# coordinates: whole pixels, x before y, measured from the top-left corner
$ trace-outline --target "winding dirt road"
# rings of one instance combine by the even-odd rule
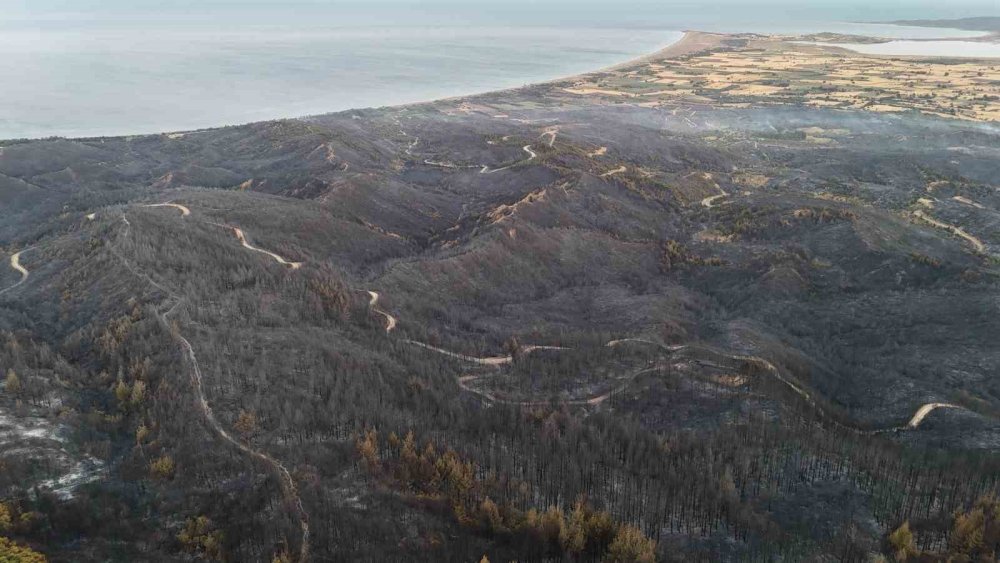
[[[143,279],[166,295],[169,300],[174,300],[174,305],[164,313],[157,313],[157,319],[168,333],[178,340],[182,347],[185,357],[191,363],[191,383],[195,390],[199,408],[204,418],[214,432],[222,439],[242,452],[262,462],[273,470],[278,477],[283,496],[287,504],[293,508],[300,525],[301,533],[300,562],[307,562],[309,558],[310,531],[308,514],[304,508],[295,483],[288,469],[278,460],[234,438],[218,421],[204,394],[202,374],[199,363],[192,345],[179,331],[171,327],[168,317],[184,302],[183,298],[136,267],[121,254],[120,249],[112,247],[112,251],[123,263],[130,272]],[[121,238],[122,243],[127,239],[132,225],[123,213],[122,220],[126,226]]]
[[[525,163],[537,158],[537,154],[531,149],[531,145],[529,144],[522,147],[522,150],[528,153],[529,157],[525,159],[503,167],[492,169],[487,165],[458,165],[453,163],[428,159],[423,160],[424,164],[437,167],[453,169],[465,169],[480,168],[480,174],[490,174],[510,169],[521,164]],[[406,154],[411,154],[408,150]]]
[[[279,263],[288,267],[294,270],[299,268],[304,264],[301,262],[292,262],[288,261],[279,255],[275,253],[253,246],[249,243],[242,229],[238,227],[233,227],[230,226],[226,228],[232,229],[234,233],[244,248],[257,252],[265,254],[269,256]]]
[[[783,376],[773,364],[762,358],[755,356],[732,355],[732,359],[740,360],[755,363],[764,367],[773,377],[786,385],[803,399],[818,413],[827,418],[837,427],[862,435],[872,435],[917,429],[927,416],[936,409],[945,408],[951,408],[962,409],[963,407],[954,404],[934,402],[921,405],[906,425],[872,430],[859,429],[842,423],[833,419],[822,409],[808,392],[794,382]]]
[[[300,262],[289,261],[276,253],[251,245],[248,241],[244,232],[241,228],[215,223],[208,223],[221,227],[231,229],[243,247],[249,250],[265,254],[269,256],[279,263],[288,267],[293,270],[298,269],[304,264]],[[148,204],[141,206],[148,208],[168,207],[176,209],[181,212],[182,218],[191,215],[191,210],[187,207],[183,205],[174,203],[158,203],[156,204]]]
[[[622,345],[622,344],[635,343],[657,346],[669,351],[678,351],[686,347],[682,345],[668,346],[652,340],[637,338],[624,338],[609,341],[604,345],[607,347],[616,347]]]
[[[181,212],[182,216],[188,216],[192,213],[189,208],[183,205],[174,203],[158,203],[156,204],[151,204],[143,205],[143,207],[150,208],[165,207],[169,207],[177,209]]]
[[[755,364],[762,367],[775,379],[783,384],[804,400],[813,409],[825,417],[829,418],[812,395],[802,387],[782,374],[774,364],[758,356],[731,355],[713,351],[714,354],[736,361]],[[830,418],[833,425],[857,434],[871,435],[917,429],[927,416],[936,409],[948,408],[960,409],[965,407],[948,403],[927,403],[920,406],[906,425],[872,430],[864,430],[852,427]],[[459,354],[412,340],[405,340],[405,342],[455,358],[483,365],[498,366],[513,363],[513,356],[501,356],[481,358]],[[497,398],[490,393],[469,387],[469,383],[488,376],[466,376],[459,378],[459,387],[490,402],[497,402],[510,405],[535,406],[549,404],[549,401],[509,401]],[[639,371],[625,378],[621,384],[606,393],[587,399],[564,401],[568,405],[597,405],[608,399],[611,395],[623,389],[638,375],[663,368],[661,365]],[[696,348],[688,345],[667,346],[654,341],[641,338],[623,338],[607,342],[604,346],[613,347],[628,343],[646,344],[660,347],[671,352]],[[524,346],[521,352],[528,353],[534,350],[570,350],[560,346]]]
[[[471,387],[469,383],[485,378],[496,377],[492,375],[474,375],[458,377],[458,384],[461,389],[480,398],[487,404],[502,404],[511,406],[530,407],[551,405],[551,401],[517,401],[498,398],[490,392],[481,390]],[[634,379],[643,374],[663,369],[665,366],[654,366],[636,371],[619,380],[620,382],[606,392],[584,399],[578,399],[559,401],[559,404],[570,406],[598,406],[616,393],[626,388]]]
[[[269,256],[279,263],[288,267],[293,270],[301,268],[304,263],[289,261],[283,257],[273,252],[251,245],[248,241],[244,232],[241,228],[217,223],[208,223],[225,228],[231,229],[243,247],[249,250],[265,254]],[[181,204],[169,203],[146,204],[141,207],[150,208],[169,207],[179,210],[183,218],[191,215],[191,210],[187,207]]]
[[[600,177],[603,178],[618,174],[626,171],[627,167],[623,165],[619,167],[609,171],[600,174]]]
[[[701,200],[701,205],[707,208],[712,208],[715,201],[725,197],[729,194],[723,193],[712,196],[707,197]]]
[[[907,427],[915,429],[919,426],[926,416],[936,409],[943,408],[963,408],[957,405],[946,403],[929,403],[920,407],[907,424]]]
[[[503,167],[494,169],[490,169],[487,165],[482,165],[480,172],[482,174],[489,174],[507,170],[524,163],[529,162],[537,157],[537,154],[531,150],[531,145],[527,144],[521,149],[529,154],[528,158]]]
[[[498,366],[513,363],[514,355],[488,357],[480,357],[470,356],[453,352],[417,341],[408,339],[404,339],[402,342],[418,346],[447,356],[482,365]],[[569,350],[570,348],[558,346],[540,345],[528,345],[520,348],[518,354],[527,354],[539,350]]]
[[[294,480],[288,469],[276,459],[234,438],[218,421],[204,394],[201,371],[193,346],[181,333],[170,326],[169,316],[185,302],[183,298],[155,281],[148,275],[135,269],[124,257],[119,256],[129,269],[162,291],[176,303],[167,311],[157,315],[161,323],[181,345],[186,359],[191,365],[191,380],[197,396],[199,408],[207,423],[219,437],[247,455],[264,463],[272,469],[278,477],[287,504],[293,508],[299,521],[302,534],[300,561],[308,561],[310,532],[308,515],[304,508]],[[755,363],[788,387],[822,415],[827,416],[808,391],[786,377],[770,362],[755,356],[718,354],[736,361]],[[925,418],[937,408],[962,408],[948,403],[928,403],[920,407],[905,426],[872,431],[858,430],[832,419],[833,424],[860,434],[872,434],[918,428]],[[409,339],[402,339],[403,342],[454,358],[481,365],[502,366],[513,362],[515,356],[478,357],[457,353]],[[499,399],[489,392],[473,388],[469,384],[486,376],[464,376],[457,379],[461,389],[477,396],[489,403],[500,403],[518,406],[540,406],[550,404],[550,401],[511,401]],[[599,405],[631,383],[639,375],[662,369],[664,366],[652,366],[629,374],[610,390],[586,399],[564,401],[568,405]],[[288,261],[276,254],[250,245],[241,228],[229,226],[245,248],[268,255],[281,264],[297,269],[302,263]],[[386,333],[391,332],[397,325],[396,318],[376,306],[381,295],[368,289],[370,308],[387,318]],[[609,341],[606,346],[613,347],[629,342],[660,346],[676,352],[688,346],[667,347],[654,341],[637,338],[625,338]],[[521,348],[519,353],[526,354],[538,350],[568,350],[559,346],[529,345]],[[11,266],[22,273],[22,279],[15,287],[27,279],[27,271],[19,263],[20,252],[11,257]],[[121,215],[126,227],[123,240],[128,236],[130,225],[126,217]],[[527,160],[537,157],[528,144],[523,149],[532,156]],[[711,200],[727,195],[721,194],[701,203],[710,208]],[[184,207],[174,204],[158,204],[154,206]],[[181,210],[186,217],[190,212],[186,207]],[[489,169],[484,166],[482,173]]]
[[[397,324],[396,318],[385,311],[376,306],[380,296],[378,292],[369,290],[367,291],[370,296],[369,307],[375,312],[383,316],[386,320],[386,325],[385,329],[386,333],[390,333],[395,328]]]
[[[729,358],[739,361],[754,363],[763,367],[776,379],[788,387],[807,402],[814,410],[822,411],[814,399],[808,392],[791,380],[783,376],[777,368],[770,362],[762,358],[756,356],[732,355]]]
[[[559,132],[559,127],[554,127],[543,132],[539,137],[540,138],[545,137],[549,137],[548,146],[552,148]]]
[[[416,341],[405,338],[402,342],[418,346],[450,357],[483,365],[497,366],[511,363],[513,360],[512,356],[484,357],[475,357],[457,353]]]
[[[473,165],[466,165],[462,166],[454,164],[449,162],[439,161],[434,161],[430,159],[426,159],[422,162],[427,165],[445,168],[455,169],[462,168],[476,168],[479,166]]]
[[[403,342],[458,359],[478,364],[497,367],[513,363],[514,355],[488,357],[477,357],[453,352],[417,341],[404,338]],[[498,398],[489,392],[473,388],[468,383],[490,376],[475,375],[459,377],[457,381],[461,389],[479,397],[489,404],[498,403],[516,406],[541,406],[550,404],[550,401],[515,401]],[[564,401],[560,403],[572,406],[595,406],[604,402],[615,393],[624,389],[639,375],[662,369],[664,366],[654,366],[637,371],[621,379],[619,383],[610,390],[586,399]],[[605,346],[614,347],[625,343],[634,342],[658,346],[671,351],[681,350],[684,346],[666,346],[650,340],[635,338],[627,338],[609,341]],[[568,347],[545,345],[528,345],[520,348],[519,354],[526,354],[540,350],[572,350]],[[377,302],[377,293],[369,291],[373,295],[369,306],[374,307]]]
[[[795,382],[783,375],[771,362],[757,356],[731,355],[712,351],[716,354],[734,361],[755,364],[763,368],[769,375],[789,388],[813,409],[839,427],[855,433],[869,435],[917,429],[927,416],[937,409],[946,408],[963,408],[954,404],[934,402],[921,405],[906,425],[874,430],[863,430],[846,425],[828,416],[810,393]],[[176,334],[193,366],[192,377],[204,415],[219,435],[246,453],[271,464],[281,476],[282,486],[287,498],[292,498],[303,527],[303,549],[308,550],[308,522],[290,474],[278,461],[235,440],[216,420],[204,396],[201,386],[201,373],[191,344],[182,335]],[[454,352],[405,338],[403,342],[458,359],[481,365],[498,367],[512,363],[515,356],[476,357]],[[473,388],[469,384],[485,376],[464,376],[457,380],[461,389],[478,396],[489,403],[500,403],[519,406],[539,406],[549,404],[549,401],[511,401],[497,398],[491,393]],[[641,374],[661,369],[661,365],[631,373],[611,390],[587,399],[565,401],[569,405],[599,405],[615,393],[622,390]],[[614,347],[627,343],[636,343],[657,346],[672,352],[695,347],[686,345],[666,346],[652,340],[638,338],[625,338],[608,341],[605,346]],[[369,307],[386,318],[386,333],[391,332],[397,325],[397,318],[377,307],[380,296],[378,292],[367,290],[370,297]],[[267,254],[280,263],[296,268],[302,264],[289,262],[275,254],[249,245],[241,229],[234,227],[228,227],[233,229],[245,248]],[[519,353],[526,354],[538,350],[568,350],[564,346],[528,345],[521,348]],[[19,253],[11,257],[11,265],[22,273],[22,283],[27,277],[27,271],[19,265]],[[162,318],[164,325],[168,326],[167,317],[182,302],[178,301]],[[175,295],[148,277],[144,276],[157,287],[178,299]],[[725,197],[724,193],[707,199]]]
[[[717,351],[705,349],[713,354],[734,361],[757,365],[761,367],[773,378],[787,387],[806,402],[811,408],[839,428],[858,434],[869,435],[917,429],[926,417],[937,408],[964,408],[958,405],[946,403],[928,403],[920,406],[906,425],[873,430],[860,429],[844,424],[829,416],[810,393],[796,382],[785,376],[769,361],[757,356],[725,354]],[[514,356],[477,357],[453,352],[406,338],[404,342],[454,358],[478,364],[498,367],[513,363]],[[463,376],[458,379],[459,388],[474,394],[489,402],[525,406],[538,406],[550,403],[547,401],[509,401],[496,398],[493,394],[470,387],[469,383],[488,376]],[[625,378],[621,384],[606,393],[588,399],[567,401],[566,405],[597,405],[604,401],[614,393],[621,390],[640,374],[663,368],[658,366],[639,371]],[[624,338],[609,341],[604,346],[613,347],[628,343],[636,343],[656,346],[672,352],[688,349],[696,350],[702,347],[687,345],[667,346],[651,340],[639,338]],[[521,353],[529,353],[535,350],[567,350],[571,348],[552,346],[539,346],[529,345],[521,348]],[[372,307],[378,298],[373,298]]]
[[[946,230],[966,240],[980,253],[986,253],[986,247],[984,243],[977,238],[969,234],[959,227],[942,222],[928,215],[921,210],[916,210],[912,214],[935,227]]]
[[[34,248],[28,248],[11,255],[9,263],[11,268],[20,273],[21,279],[12,285],[0,291],[0,295],[12,290],[23,284],[29,277],[29,272],[20,262],[20,258],[23,253],[31,250]]]
[[[410,143],[405,150],[405,154],[412,157],[412,152],[413,150],[419,142],[421,138],[417,137]],[[402,132],[404,136],[407,133]]]
[[[303,529],[303,549],[308,550],[308,522],[293,480],[287,469],[276,460],[237,441],[219,424],[206,400],[202,389],[201,372],[192,346],[181,334],[175,333],[192,365],[192,381],[198,394],[199,402],[205,418],[221,437],[249,455],[269,463],[279,474],[286,497],[294,500],[293,504],[300,515]],[[714,353],[731,360],[758,365],[804,400],[810,407],[825,417],[829,418],[809,392],[782,374],[771,362],[756,356]],[[875,434],[917,429],[927,416],[939,408],[963,408],[958,405],[935,402],[921,405],[906,425],[874,430],[861,430],[830,419],[838,427],[860,434]],[[403,342],[461,360],[496,367],[512,363],[515,356],[476,357],[454,352],[405,338]],[[533,406],[548,404],[548,401],[509,401],[498,399],[490,393],[472,388],[467,384],[483,376],[464,376],[458,380],[459,387],[490,402],[501,402],[512,405]],[[638,371],[627,377],[611,391],[587,399],[568,401],[568,405],[598,405],[626,386],[638,375],[661,368],[655,367]],[[667,346],[651,340],[639,338],[625,338],[608,341],[605,346],[614,347],[628,343],[635,343],[657,346],[672,352],[694,347],[685,345]],[[233,230],[245,248],[269,255],[277,261],[294,269],[300,267],[302,263],[288,262],[277,254],[251,246],[239,227],[226,227]],[[129,268],[175,300],[175,305],[161,316],[161,322],[169,329],[168,317],[184,300],[145,274]],[[377,307],[380,296],[378,292],[368,290],[370,308],[386,318],[386,333],[393,331],[399,322],[394,316]],[[31,248],[11,255],[10,266],[22,274],[22,280],[4,290],[0,294],[21,285],[30,275],[20,263],[20,255]],[[538,350],[568,350],[565,346],[529,345],[521,348],[519,353],[526,354]],[[128,236],[130,225],[124,214],[122,219],[126,226],[123,238]],[[122,259],[129,266],[128,260]]]
[[[952,197],[952,199],[959,202],[972,207],[979,209],[985,209],[985,207],[979,203],[962,196],[957,195]]]
[[[181,344],[192,367],[192,383],[195,387],[200,409],[205,419],[218,435],[242,452],[270,466],[278,474],[283,496],[290,502],[299,520],[301,532],[301,546],[299,558],[299,562],[306,562],[309,558],[309,550],[310,532],[308,514],[304,508],[294,480],[289,471],[283,464],[274,458],[249,446],[231,436],[222,426],[214,416],[214,412],[206,400],[202,386],[202,375],[199,364],[192,345],[179,331],[171,331]],[[161,316],[162,323],[170,330],[167,318],[177,307],[183,303],[183,299],[178,299],[175,305]]]

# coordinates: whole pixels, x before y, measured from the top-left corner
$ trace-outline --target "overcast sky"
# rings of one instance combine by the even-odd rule
[[[521,23],[534,19],[543,24],[573,23],[577,20],[593,21],[596,16],[606,18],[608,23],[646,23],[653,25],[663,21],[702,21],[707,18],[745,18],[758,20],[775,18],[868,21],[904,18],[951,18],[975,16],[1000,16],[1000,0],[764,0],[757,2],[745,0],[347,0],[0,0],[0,21],[71,14],[81,17],[164,17],[182,18],[213,17],[222,14],[232,17],[263,11],[298,18],[309,13],[321,13],[325,16],[338,15],[347,23],[357,16],[371,19],[375,6],[385,6],[381,15],[385,20],[365,23],[426,23],[431,20],[446,23],[468,21],[515,21]]]

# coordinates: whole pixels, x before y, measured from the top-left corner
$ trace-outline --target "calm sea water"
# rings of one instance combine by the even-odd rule
[[[281,27],[263,26],[218,32],[161,30],[65,31],[3,36],[0,45],[0,76],[18,77],[0,86],[0,138],[126,134],[181,130],[321,113],[352,108],[400,104],[516,86],[599,68],[656,50],[679,39],[682,33],[668,30],[450,27],[331,29],[302,31]]]
[[[679,39],[683,29],[788,33],[828,31],[908,38],[978,36],[978,32],[844,23],[822,13],[823,18],[741,12],[698,11],[675,15],[657,3],[640,0],[630,9],[624,4],[497,2],[476,7],[444,0],[402,1],[390,8],[378,0],[369,3],[304,0],[294,8],[268,0],[171,2],[167,12],[136,8],[143,2],[32,0],[31,6],[14,1],[13,9],[0,3],[0,138],[117,135],[182,130],[419,101],[511,87],[596,69],[654,51]],[[35,2],[50,3],[49,10],[37,10]]]

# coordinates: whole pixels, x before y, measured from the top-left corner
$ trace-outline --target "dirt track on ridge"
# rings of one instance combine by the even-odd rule
[[[257,252],[265,254],[269,256],[279,263],[289,267],[294,270],[299,268],[304,264],[301,262],[293,262],[289,261],[277,254],[251,245],[248,241],[242,229],[238,227],[227,227],[233,230],[234,233],[244,248]]]
[[[375,312],[383,316],[387,321],[385,329],[386,333],[391,332],[397,326],[397,321],[395,317],[381,309],[377,307],[377,304],[380,296],[378,292],[369,290],[367,291],[370,296],[369,307]]]
[[[0,295],[12,290],[23,284],[28,278],[30,274],[28,270],[20,263],[20,258],[23,253],[33,249],[34,248],[28,248],[11,255],[9,263],[11,268],[20,273],[21,279],[12,285],[0,291]]]
[[[155,204],[149,204],[142,206],[148,208],[167,207],[171,207],[177,209],[181,212],[182,216],[188,216],[192,213],[189,208],[183,205],[172,203],[159,203]]]
[[[274,471],[278,478],[285,501],[294,509],[302,532],[299,562],[309,561],[309,549],[310,533],[308,513],[305,511],[294,480],[289,471],[280,461],[232,437],[216,418],[213,411],[204,394],[202,372],[192,344],[180,332],[170,325],[168,317],[184,302],[184,298],[153,279],[149,274],[138,269],[121,254],[119,249],[113,248],[113,252],[125,265],[130,272],[144,280],[174,301],[174,305],[164,313],[157,312],[156,316],[161,325],[180,343],[185,357],[191,365],[191,382],[196,394],[198,408],[206,422],[219,437],[242,452],[264,463]],[[122,241],[126,240],[131,230],[131,224],[123,213],[121,218],[126,227],[121,237]]]

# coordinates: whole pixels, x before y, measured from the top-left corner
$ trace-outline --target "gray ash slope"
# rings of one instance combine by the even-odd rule
[[[39,515],[37,524],[18,529],[17,536],[58,560],[122,558],[181,559],[192,549],[177,537],[188,519],[205,514],[223,534],[221,551],[234,560],[261,560],[280,552],[302,553],[298,521],[272,467],[228,447],[198,412],[188,364],[170,331],[184,335],[198,354],[206,399],[223,427],[237,435],[241,412],[255,419],[243,439],[289,469],[310,522],[309,551],[315,560],[468,560],[482,556],[540,560],[559,549],[515,534],[461,524],[447,509],[364,472],[354,453],[356,438],[366,429],[406,434],[453,449],[487,473],[526,483],[530,496],[505,499],[522,508],[568,507],[578,495],[658,539],[661,558],[859,557],[880,550],[885,534],[906,518],[937,531],[952,512],[995,487],[1000,405],[997,254],[1000,250],[1000,127],[931,117],[785,107],[718,108],[607,103],[563,93],[556,84],[461,99],[169,135],[3,143],[0,152],[0,245],[12,252],[32,246],[22,261],[31,278],[0,298],[0,329],[6,342],[0,367],[17,371],[22,389],[0,395],[3,416],[45,419],[62,449],[56,464],[50,447],[5,449],[1,497]],[[71,473],[69,459],[99,461],[105,473],[76,484],[72,494],[30,493],[27,487]],[[477,358],[514,354],[510,366],[478,366],[407,344],[408,339]],[[915,430],[874,432],[904,426],[920,406],[937,401],[959,406],[932,411]],[[242,246],[228,227],[241,227],[251,245],[304,265],[296,270]],[[386,335],[384,317],[369,307],[369,289],[399,325]],[[626,337],[675,347],[607,346]],[[174,463],[169,475],[152,475],[150,464],[166,457]],[[518,353],[527,345],[563,346],[573,350]],[[169,331],[156,318],[180,300]],[[20,274],[4,265],[0,288],[17,283]],[[192,214],[143,205],[164,202],[183,204]],[[772,377],[748,356],[772,363],[782,378]],[[664,369],[629,376],[654,363]]]

